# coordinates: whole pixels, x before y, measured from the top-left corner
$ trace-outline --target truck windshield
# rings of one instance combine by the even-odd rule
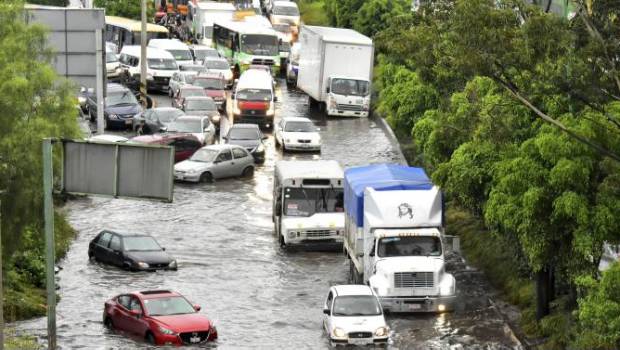
[[[365,96],[369,94],[369,85],[368,81],[359,80],[345,79],[336,78],[332,80],[331,89],[332,93],[340,95],[361,96]]]
[[[298,16],[300,15],[299,11],[297,7],[287,6],[274,6],[272,12],[274,15],[293,16]]]
[[[152,58],[147,60],[148,64],[148,67],[152,69],[163,70],[177,70],[178,66],[175,60],[171,59]]]
[[[376,297],[368,295],[361,295],[357,296],[341,296],[334,299],[333,316],[377,316],[381,315],[381,309]]]
[[[316,213],[338,212],[342,212],[344,208],[343,201],[343,190],[340,188],[285,188],[284,205],[284,215],[289,216],[310,216]]]
[[[248,34],[242,36],[241,42],[242,46],[242,51],[246,53],[251,55],[274,56],[278,55],[278,40],[277,36],[273,35]]]
[[[441,243],[438,237],[426,236],[408,236],[404,237],[386,237],[380,239],[377,249],[377,255],[381,257],[420,256],[440,256],[442,252]]]

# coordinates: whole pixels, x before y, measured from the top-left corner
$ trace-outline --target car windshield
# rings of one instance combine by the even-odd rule
[[[378,316],[382,314],[381,308],[376,297],[369,295],[362,295],[358,296],[339,296],[334,299],[333,310],[333,316]]]
[[[145,115],[146,119],[156,119],[160,122],[164,123],[168,123],[174,120],[180,116],[184,115],[183,111],[175,109],[171,109],[155,110],[151,109],[146,111]]]
[[[342,212],[344,207],[343,200],[343,192],[342,188],[285,188],[284,195],[284,215],[289,216],[310,216],[316,213],[338,212]]]
[[[334,94],[342,95],[361,96],[365,96],[369,94],[369,85],[368,81],[357,80],[347,79],[332,79],[331,90]]]
[[[138,103],[134,95],[128,90],[124,91],[114,92],[109,92],[106,98],[105,97],[105,102],[106,106],[130,105],[137,104]]]
[[[193,60],[191,53],[189,50],[185,50],[181,49],[182,50],[166,50],[173,56],[175,60],[183,60],[181,61]]]
[[[175,60],[171,59],[152,58],[147,60],[148,62],[148,67],[152,69],[161,70],[177,70],[178,66]]]
[[[381,257],[420,256],[439,256],[442,254],[441,243],[438,237],[426,236],[407,236],[403,237],[390,237],[380,238],[377,249],[377,255]]]
[[[169,315],[190,314],[196,312],[192,305],[184,298],[179,296],[170,297],[147,299],[144,300],[144,304],[149,316],[165,316]]]
[[[278,40],[277,36],[273,35],[250,34],[242,35],[241,43],[243,52],[251,55],[274,56],[278,54]]]
[[[217,156],[219,152],[217,150],[209,149],[205,149],[203,148],[194,153],[191,157],[190,160],[198,162],[213,162]]]
[[[316,131],[316,127],[314,126],[312,122],[287,122],[284,127],[284,131],[289,132],[314,132]]]
[[[182,89],[180,94],[183,98],[191,96],[206,96],[204,89],[199,89],[193,88],[195,89]]]
[[[106,63],[111,63],[118,62],[118,58],[117,55],[111,52],[106,52]]]
[[[123,238],[124,247],[126,251],[161,251],[162,249],[156,241],[152,237],[144,236],[138,236],[132,237],[131,236]]]
[[[194,51],[195,57],[196,59],[200,59],[201,60],[207,57],[218,57],[219,55],[217,51],[213,49],[195,49]]]
[[[201,126],[201,120],[197,119],[178,119],[170,123],[167,130],[170,132],[187,133],[203,133]]]
[[[262,89],[246,89],[238,91],[236,98],[239,100],[258,101],[270,101],[272,96],[270,90]]]
[[[198,65],[181,65],[179,69],[182,71],[197,72],[199,73],[204,71],[206,69],[202,66]]]
[[[274,30],[279,31],[277,32],[288,33],[292,31],[292,30],[291,26],[288,24],[273,24],[272,26]]]
[[[212,99],[188,99],[190,100],[186,100],[186,102],[185,109],[189,111],[190,110],[204,110],[213,111],[217,110],[217,107]]]
[[[290,52],[290,43],[285,41],[283,41],[279,43],[279,48],[280,52]]]
[[[225,70],[230,68],[228,63],[227,61],[219,60],[208,60],[204,63],[208,70],[209,69],[221,70]]]
[[[299,11],[297,7],[289,6],[275,6],[273,9],[272,13],[275,15],[294,16],[298,16],[300,15]]]
[[[185,82],[189,84],[192,84],[194,80],[196,77],[196,75],[194,74],[186,74],[185,77]]]
[[[221,79],[201,78],[196,78],[192,84],[206,89],[213,90],[221,90],[225,89],[223,81]]]
[[[230,129],[229,134],[229,139],[234,140],[255,140],[259,139],[259,134],[258,130],[254,129],[244,128],[236,128],[234,127]]]

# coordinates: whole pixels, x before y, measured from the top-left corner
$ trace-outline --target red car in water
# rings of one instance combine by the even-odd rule
[[[133,138],[128,142],[133,143],[138,143],[156,145],[161,145],[174,146],[175,152],[175,163],[188,159],[198,150],[204,146],[202,142],[194,135],[186,133],[182,133],[178,134],[159,134],[138,136]]]
[[[104,325],[110,329],[122,331],[141,338],[150,344],[159,345],[183,345],[200,344],[217,339],[217,329],[205,315],[199,314],[200,306],[191,304],[187,299],[177,292],[165,290],[153,290],[149,291],[133,292],[119,295],[105,302],[103,316]]]
[[[224,79],[221,75],[217,74],[206,74],[202,73],[197,76],[192,84],[195,86],[198,86],[204,88],[207,96],[212,98],[220,110],[225,110],[226,98],[225,88],[226,84]]]

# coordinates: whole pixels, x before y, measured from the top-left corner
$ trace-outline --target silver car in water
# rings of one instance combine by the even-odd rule
[[[215,179],[243,176],[244,177],[253,177],[255,165],[253,156],[243,147],[235,145],[225,144],[217,144],[203,147],[192,155],[189,159],[175,164],[174,169],[174,177],[177,181],[200,182],[211,182]]]

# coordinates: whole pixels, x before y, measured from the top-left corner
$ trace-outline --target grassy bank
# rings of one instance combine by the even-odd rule
[[[328,26],[329,22],[324,8],[324,4],[323,0],[300,0],[298,3],[300,10],[303,24],[322,26]]]
[[[46,312],[45,272],[45,255],[43,233],[33,228],[27,228],[22,235],[24,248],[14,254],[5,261],[4,298],[4,315],[6,322],[11,322],[36,317],[44,316]],[[58,261],[65,256],[76,234],[75,230],[68,224],[64,214],[57,212],[55,216],[55,229],[56,257]]]
[[[14,329],[5,329],[5,337],[4,350],[37,350],[42,348],[38,343],[35,337],[23,335],[16,334]]]

